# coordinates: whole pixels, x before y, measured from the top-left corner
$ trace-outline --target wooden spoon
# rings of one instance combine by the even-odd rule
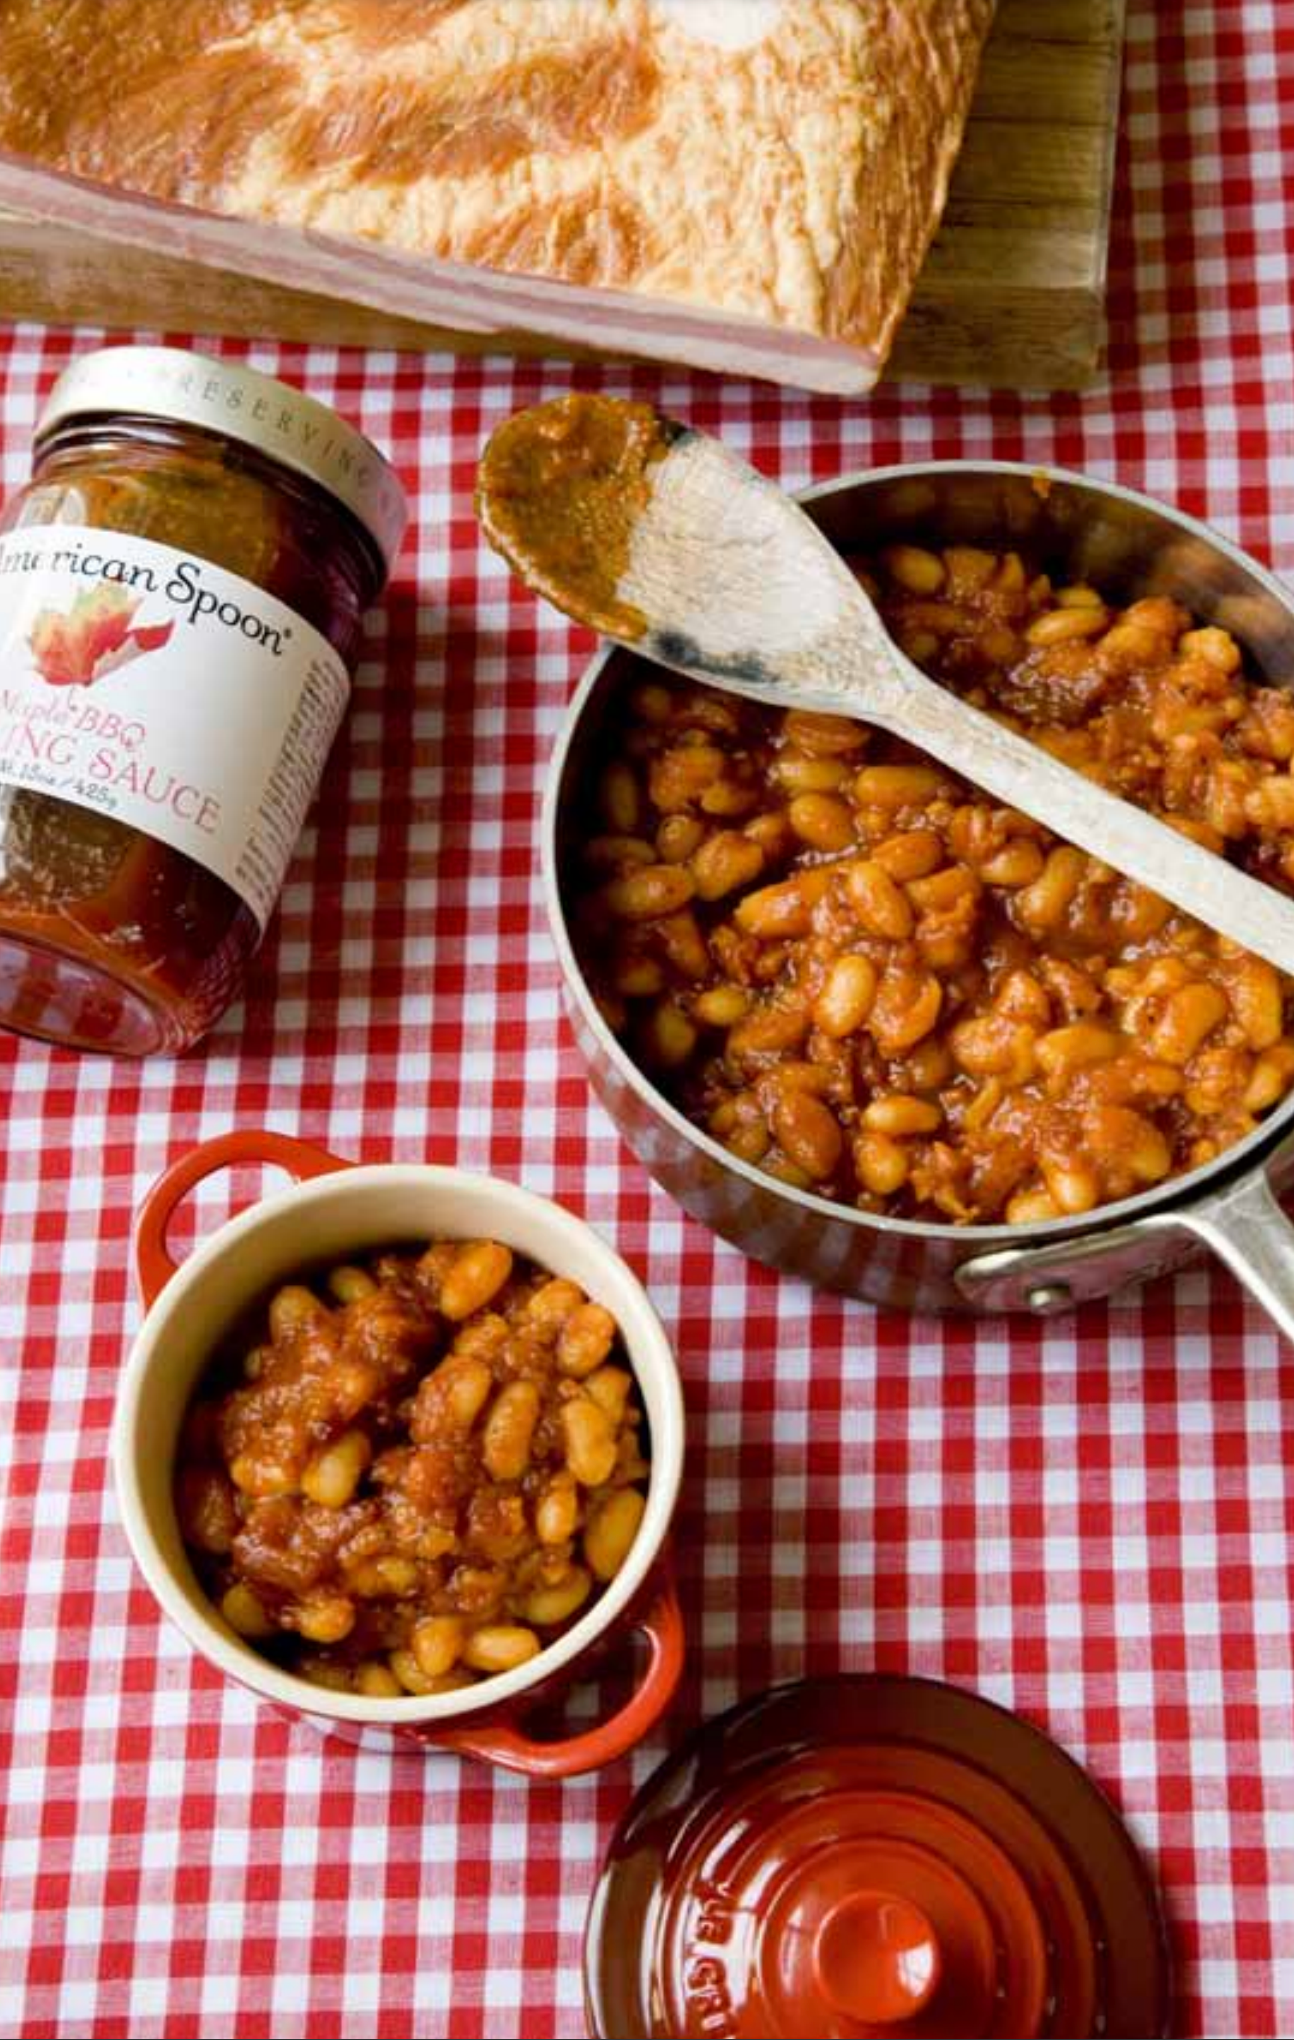
[[[1294,968],[1294,901],[1093,782],[931,680],[890,639],[871,601],[841,557],[794,502],[717,440],[664,420],[648,407],[599,396],[575,396],[518,413],[495,433],[482,459],[477,503],[484,534],[524,580],[569,615],[671,669],[766,703],[854,716],[918,747],[976,785],[1283,970]]]

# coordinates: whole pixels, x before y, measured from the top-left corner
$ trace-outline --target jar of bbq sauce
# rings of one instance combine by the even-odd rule
[[[178,1052],[198,1041],[231,1001],[274,909],[292,851],[346,708],[364,611],[383,589],[406,527],[407,505],[394,471],[374,446],[320,402],[246,367],[168,348],[118,347],[79,358],[57,383],[37,428],[32,478],[0,515],[0,1024],[56,1043],[135,1056]]]

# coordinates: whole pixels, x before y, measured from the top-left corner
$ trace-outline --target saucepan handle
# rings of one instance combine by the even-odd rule
[[[441,1731],[428,1731],[425,1739],[431,1746],[467,1755],[532,1778],[561,1779],[595,1770],[617,1759],[641,1742],[667,1707],[679,1683],[685,1656],[683,1623],[674,1582],[668,1578],[635,1626],[648,1640],[649,1658],[645,1673],[628,1702],[612,1718],[586,1733],[559,1742],[541,1742],[528,1737],[522,1729],[507,1723]]]
[[[225,1168],[247,1163],[280,1166],[298,1183],[352,1166],[348,1162],[310,1143],[268,1129],[237,1130],[215,1138],[190,1151],[165,1171],[146,1196],[136,1223],[134,1247],[137,1280],[146,1307],[150,1307],[178,1269],[167,1245],[168,1228],[177,1207],[196,1185]]]
[[[1248,1173],[1204,1199],[1175,1213],[1175,1222],[1211,1249],[1226,1265],[1287,1338],[1294,1342],[1294,1225],[1283,1209],[1264,1169]]]

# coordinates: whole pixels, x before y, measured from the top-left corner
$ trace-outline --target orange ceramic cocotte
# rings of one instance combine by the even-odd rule
[[[135,1243],[137,1271],[147,1315],[123,1374],[113,1436],[114,1473],[122,1518],[135,1559],[164,1612],[209,1663],[268,1702],[348,1741],[389,1748],[411,1743],[468,1755],[532,1777],[558,1778],[588,1771],[619,1758],[648,1734],[672,1698],[683,1667],[683,1631],[666,1545],[683,1467],[683,1411],[676,1364],[662,1326],[634,1274],[593,1230],[561,1208],[518,1187],[451,1168],[416,1165],[357,1166],[288,1135],[263,1130],[228,1133],[181,1157],[156,1184],[139,1214]],[[200,1585],[180,1535],[172,1491],[172,1468],[182,1420],[197,1382],[232,1327],[275,1286],[313,1264],[434,1237],[495,1239],[579,1285],[616,1317],[641,1396],[651,1439],[651,1471],[642,1526],[620,1573],[572,1626],[523,1665],[456,1692],[386,1700],[320,1687],[271,1660],[232,1629]],[[600,1722],[571,1737],[549,1740],[532,1733],[526,1721],[636,1631],[646,1640],[646,1661],[631,1696]],[[213,1233],[178,1267],[167,1242],[168,1227],[180,1203],[205,1177],[249,1163],[282,1169],[293,1186],[253,1205]]]

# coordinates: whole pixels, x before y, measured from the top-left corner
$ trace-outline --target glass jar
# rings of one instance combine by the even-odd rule
[[[347,703],[364,612],[384,587],[408,514],[394,471],[369,441],[312,398],[245,367],[167,348],[112,348],[81,358],[59,380],[37,428],[32,479],[0,515],[0,1023],[53,1042],[138,1056],[187,1049],[207,1031],[235,996],[277,898],[288,861]]]

